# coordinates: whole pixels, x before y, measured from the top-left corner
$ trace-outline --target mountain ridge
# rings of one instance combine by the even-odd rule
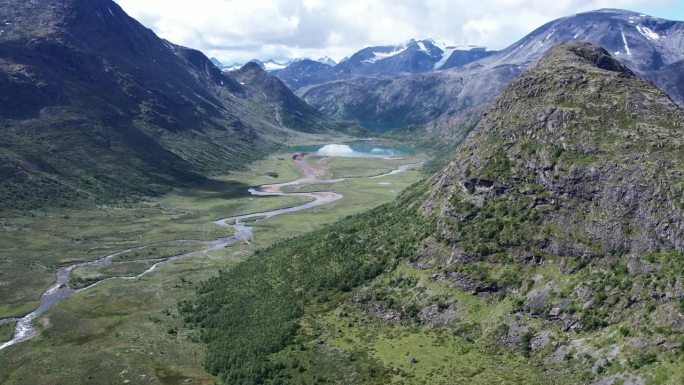
[[[684,53],[684,22],[665,20],[627,11],[604,10],[599,12],[586,12],[552,21],[540,27],[507,48],[455,69],[389,77],[367,76],[335,81],[302,88],[297,92],[302,98],[327,116],[339,119],[359,122],[369,128],[380,127],[400,128],[425,132],[426,126],[431,130],[425,144],[437,141],[441,138],[463,138],[463,131],[471,129],[471,125],[453,126],[450,122],[464,120],[458,115],[471,116],[478,111],[482,111],[507,84],[525,69],[534,64],[549,47],[562,42],[585,39],[606,47],[610,53],[620,52],[619,58],[639,76],[654,81],[669,93],[673,100],[681,104],[684,100],[681,84],[671,79],[677,79],[682,66],[681,58]],[[411,97],[417,93],[425,93],[437,84],[445,83],[463,84],[451,88],[452,92],[442,93],[439,87],[435,89],[434,110],[424,108],[432,101]],[[388,98],[412,101],[404,104],[405,113],[401,116],[388,116],[385,112]],[[355,89],[366,106],[378,106],[377,111],[357,111],[356,101],[345,97],[349,89]],[[454,110],[443,106],[450,103],[468,107]],[[630,48],[630,54],[626,55],[625,44]],[[482,85],[486,85],[481,92],[477,91]],[[462,92],[465,87],[470,92]],[[373,85],[366,88],[363,84]],[[492,73],[497,75],[490,79]]]
[[[130,17],[111,0],[60,0],[52,2],[1,0],[0,19],[9,24],[0,35],[0,110],[3,127],[1,187],[3,208],[7,205],[23,208],[47,205],[61,205],[83,200],[103,202],[162,193],[171,187],[199,183],[209,176],[237,168],[279,146],[296,132],[327,130],[329,122],[301,101],[284,86],[278,87],[280,81],[265,74],[257,78],[278,91],[277,99],[264,100],[219,69],[202,52],[176,45],[162,39]],[[275,104],[288,107],[274,109]]]

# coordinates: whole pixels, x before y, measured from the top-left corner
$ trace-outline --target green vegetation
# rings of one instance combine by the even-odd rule
[[[113,258],[113,262],[131,261],[135,261],[151,259],[158,259],[185,254],[206,248],[209,244],[205,242],[191,243],[186,243],[174,245],[175,244],[164,244],[147,247],[118,255]]]
[[[97,282],[111,277],[130,276],[135,276],[142,273],[151,267],[157,261],[136,261],[117,263],[105,266],[85,266],[74,269],[70,277],[69,287],[77,289],[89,286]]]
[[[221,272],[218,277],[210,280],[200,287],[198,299],[182,306],[187,322],[201,328],[201,339],[208,345],[206,366],[210,373],[220,375],[227,383],[242,384],[258,384],[278,378],[284,364],[267,360],[270,354],[279,352],[292,341],[306,306],[348,292],[385,271],[396,260],[406,258],[414,253],[418,241],[430,232],[430,225],[416,215],[416,198],[422,194],[418,186],[400,196],[397,203],[389,204],[329,226],[324,229],[266,248],[232,270]]]
[[[7,323],[5,324],[0,324],[0,341],[6,341],[11,339],[13,335],[14,329],[16,324],[14,323]]]
[[[352,214],[361,213],[393,199],[400,191],[420,178],[420,171],[411,171],[379,179],[356,178],[321,187],[344,194],[344,199],[314,209],[253,222],[255,239],[249,244],[237,244],[201,257],[176,261],[159,266],[154,273],[134,281],[111,280],[62,302],[36,322],[40,332],[37,338],[0,352],[0,383],[7,384],[40,383],[47,381],[75,384],[84,384],[131,381],[143,381],[165,384],[181,384],[190,380],[196,384],[212,384],[217,380],[203,370],[204,350],[199,343],[199,334],[186,328],[177,310],[178,303],[192,298],[199,283],[216,275],[218,270],[228,271],[260,249],[282,240],[307,233]],[[291,206],[303,202],[302,198],[294,197],[255,198],[242,193],[248,186],[288,181],[299,177],[298,169],[288,154],[277,154],[224,177],[217,186],[235,186],[226,190],[216,187],[178,189],[170,194],[137,204],[87,209],[37,212],[39,219],[19,216],[2,219],[3,262],[8,268],[0,279],[0,289],[12,295],[0,297],[6,301],[6,314],[15,314],[20,303],[26,311],[32,310],[38,295],[52,283],[56,266],[92,259],[118,251],[143,245],[154,245],[141,250],[123,254],[114,259],[131,268],[131,274],[148,261],[200,245],[155,244],[173,239],[212,239],[226,235],[227,229],[216,226],[211,222],[219,218],[250,212]],[[76,269],[75,275],[103,277],[101,269]],[[18,263],[32,259],[42,261],[39,265]],[[370,169],[378,167],[373,159],[365,165]],[[16,273],[21,273],[27,280],[18,282]],[[12,296],[22,298],[21,302],[11,303]],[[339,365],[348,365],[339,356]],[[268,173],[278,173],[275,180]]]
[[[572,384],[611,383],[680,384],[682,378],[682,285],[684,274],[680,223],[682,203],[682,111],[662,93],[639,80],[597,48],[577,43],[552,49],[536,68],[527,72],[503,93],[445,170],[428,182],[415,186],[393,203],[263,250],[253,258],[201,285],[196,299],[180,305],[186,320],[207,347],[206,367],[226,384],[453,384]],[[300,192],[324,187],[313,185],[292,188]]]

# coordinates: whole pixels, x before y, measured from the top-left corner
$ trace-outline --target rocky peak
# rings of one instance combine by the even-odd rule
[[[530,247],[545,255],[589,257],[614,255],[626,252],[641,254],[654,250],[684,250],[684,205],[681,181],[684,177],[683,149],[684,113],[668,96],[648,82],[633,76],[627,68],[600,48],[587,43],[572,43],[555,46],[538,64],[511,83],[497,99],[460,149],[451,165],[434,180],[435,190],[425,209],[442,218],[443,238],[456,245],[454,253],[472,258],[489,258],[491,254],[528,255]],[[497,224],[488,235],[495,238],[505,233],[510,239],[498,239],[490,249],[469,251],[466,244],[483,243],[483,239],[469,239],[468,224],[480,218],[478,212],[488,212],[476,226],[484,226],[492,217]],[[492,214],[523,211],[526,219],[508,229],[506,222]]]
[[[539,61],[539,67],[561,67],[572,66],[579,67],[588,66],[600,69],[619,73],[625,76],[634,77],[633,72],[618,60],[613,57],[604,49],[589,42],[580,41],[558,44],[548,51]]]
[[[250,61],[243,66],[238,70],[237,69],[236,73],[240,73],[241,75],[245,75],[249,74],[254,75],[260,75],[264,76],[268,74],[267,73],[266,71],[259,63],[254,61]]]

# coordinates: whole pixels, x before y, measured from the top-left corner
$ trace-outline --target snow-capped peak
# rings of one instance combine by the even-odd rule
[[[317,60],[318,62],[332,66],[334,66],[338,63],[336,61],[328,56],[323,56],[325,57],[320,58]]]

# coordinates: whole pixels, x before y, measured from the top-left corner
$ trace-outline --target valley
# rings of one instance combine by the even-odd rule
[[[646,0],[631,1],[635,9],[591,9],[587,2],[559,2],[553,6],[534,1],[430,2],[232,1],[160,2],[153,0],[0,0],[0,385],[76,385],[125,384],[190,385],[521,385],[684,385],[684,108],[684,8],[673,2],[656,7]]]
[[[126,338],[143,339],[157,348],[184,339],[184,344],[198,355],[193,363],[174,357],[148,358],[141,364],[136,358],[112,365],[120,371],[127,371],[163,383],[166,375],[202,379],[201,349],[185,336],[181,338],[170,330],[182,330],[182,322],[175,313],[176,302],[190,298],[197,282],[210,277],[220,269],[228,269],[257,250],[277,241],[308,232],[319,226],[389,201],[407,186],[422,178],[419,168],[426,155],[419,153],[403,156],[350,158],[311,154],[295,161],[289,152],[274,155],[250,165],[247,170],[221,177],[202,189],[184,189],[128,207],[100,207],[95,210],[70,210],[38,214],[45,220],[32,222],[27,217],[3,218],[2,250],[4,291],[3,315],[3,337],[10,335],[15,320],[10,319],[30,312],[36,307],[42,290],[53,285],[56,267],[77,263],[63,270],[60,280],[44,298],[39,311],[29,318],[39,330],[39,337],[0,349],[0,377],[4,383],[23,383],[28,377],[38,383],[61,364],[54,362],[40,370],[22,359],[22,355],[48,354],[58,357],[75,353],[74,346],[97,346],[104,356],[119,355]],[[72,383],[89,383],[85,373],[92,369],[86,361],[71,376]],[[22,338],[32,338],[35,331],[24,328]],[[86,262],[110,253],[95,263]],[[70,240],[57,245],[56,239]],[[62,300],[52,309],[57,299]],[[6,371],[11,367],[19,371]]]

